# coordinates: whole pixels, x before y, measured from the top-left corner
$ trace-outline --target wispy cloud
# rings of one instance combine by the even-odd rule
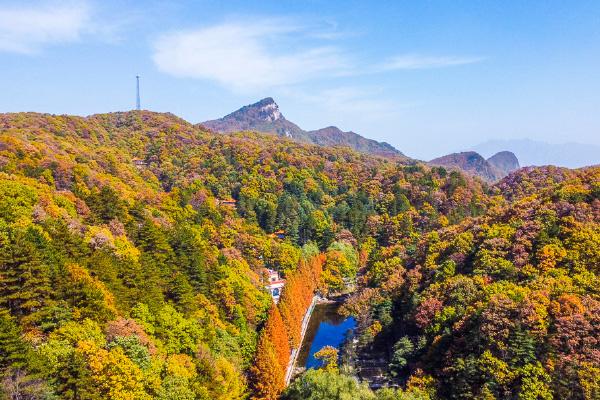
[[[338,45],[338,39],[346,36],[333,21],[320,26],[316,25],[308,26],[291,19],[257,18],[251,21],[230,21],[193,30],[177,31],[163,34],[154,41],[153,59],[159,70],[177,77],[203,79],[213,81],[235,91],[249,91],[294,85],[314,79],[326,79],[373,74],[396,70],[439,68],[474,63],[484,59],[479,57],[400,55],[385,61],[366,64]]]
[[[302,35],[305,29],[288,20],[263,20],[247,23],[226,23],[196,30],[167,33],[158,38],[154,44],[153,60],[160,70],[178,77],[206,79],[215,81],[234,90],[262,89],[293,84],[319,77],[341,73],[348,68],[348,61],[338,48],[328,45],[305,47],[294,46],[291,35]]]
[[[101,3],[90,0],[70,0],[65,1],[51,0],[43,0],[36,2],[16,2],[10,5],[0,3],[0,52],[9,52],[28,55],[36,54],[51,46],[93,41],[107,43],[119,42],[123,40],[123,32],[127,27],[140,22],[139,16],[140,12],[123,9],[108,3]]]
[[[86,2],[47,2],[35,5],[0,5],[0,51],[29,54],[39,52],[45,45],[74,42],[80,40],[82,34],[90,22],[90,8]]]
[[[483,57],[468,57],[446,56],[428,56],[422,55],[411,54],[407,55],[401,55],[393,57],[379,65],[375,65],[372,69],[373,72],[378,72],[398,70],[410,70],[425,69],[440,68],[456,66],[477,63],[486,59]]]

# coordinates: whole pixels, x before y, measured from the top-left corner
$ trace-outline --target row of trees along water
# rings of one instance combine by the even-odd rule
[[[300,347],[302,325],[304,317],[311,303],[323,270],[325,255],[318,255],[306,261],[301,261],[297,270],[289,275],[279,303],[273,303],[269,311],[268,317],[259,337],[254,364],[250,370],[254,392],[254,399],[266,400],[277,399],[285,386],[285,374],[290,361],[291,349]]]

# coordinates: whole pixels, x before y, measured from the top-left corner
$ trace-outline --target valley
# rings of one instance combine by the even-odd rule
[[[520,168],[493,185],[459,171],[399,157],[379,157],[336,146],[322,146],[252,131],[218,134],[169,114],[133,111],[81,117],[30,113],[0,114],[0,236],[3,250],[0,259],[0,337],[3,390],[36,398],[93,399],[102,398],[171,399],[174,393],[189,399],[304,399],[312,393],[335,391],[357,399],[428,399],[537,396],[589,399],[596,394],[599,326],[597,274],[600,263],[600,171],[596,166],[575,170],[554,167]],[[351,289],[341,304],[316,306],[302,344],[303,319],[317,293],[327,298]],[[285,282],[277,302],[265,288],[273,271]],[[295,378],[286,386],[285,375],[293,349],[300,349]],[[350,340],[344,341],[349,327],[353,330]]]
[[[600,400],[600,44],[600,1],[275,1],[235,1],[1,0],[0,11],[0,400]]]

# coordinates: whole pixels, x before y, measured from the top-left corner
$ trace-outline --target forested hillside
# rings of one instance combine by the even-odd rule
[[[273,312],[271,296],[262,288],[264,267],[274,268],[293,281],[318,255],[322,279],[313,281],[324,291],[340,289],[346,279],[353,280],[369,258],[369,278],[375,286],[385,281],[394,286],[404,270],[373,269],[376,254],[391,256],[386,265],[393,265],[397,257],[418,257],[422,245],[437,229],[463,229],[460,221],[498,207],[498,196],[489,196],[486,185],[453,171],[367,156],[339,148],[329,149],[249,132],[224,136],[206,132],[170,114],[127,112],[78,117],[25,113],[0,115],[0,372],[4,397],[39,399],[207,399],[272,398],[283,388],[261,390],[277,380],[278,371],[259,370],[263,348],[284,359],[281,349],[258,340],[259,333],[273,329],[264,323]],[[280,308],[283,319],[292,325],[299,311],[287,309],[285,289]],[[307,295],[307,286],[299,280],[297,292]],[[297,340],[291,330],[287,335],[293,346]],[[271,233],[284,230],[284,239]]]
[[[458,224],[430,231],[416,240],[410,235],[402,235],[393,242],[374,249],[369,255],[361,290],[346,304],[346,310],[359,318],[361,326],[360,345],[363,352],[383,351],[389,359],[389,373],[398,383],[425,389],[428,397],[494,399],[600,399],[600,288],[598,277],[600,270],[600,168],[590,168],[576,171],[552,167],[523,169],[509,176],[491,189],[490,196],[492,203],[484,216],[466,219]]]

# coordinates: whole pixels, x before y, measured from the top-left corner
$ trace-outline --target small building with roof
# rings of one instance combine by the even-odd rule
[[[219,199],[217,200],[217,204],[220,205],[233,208],[236,208],[236,200],[232,198],[227,198],[229,199]]]
[[[286,238],[286,232],[283,230],[278,230],[269,235],[269,237],[273,238],[277,238],[283,240]]]
[[[281,293],[286,281],[280,277],[279,272],[271,269],[266,269],[267,283],[266,281],[265,287],[270,293],[276,303],[278,302],[281,295]]]
[[[134,158],[133,157],[132,162],[136,167],[143,167],[147,166],[147,162],[145,160],[138,158]]]

